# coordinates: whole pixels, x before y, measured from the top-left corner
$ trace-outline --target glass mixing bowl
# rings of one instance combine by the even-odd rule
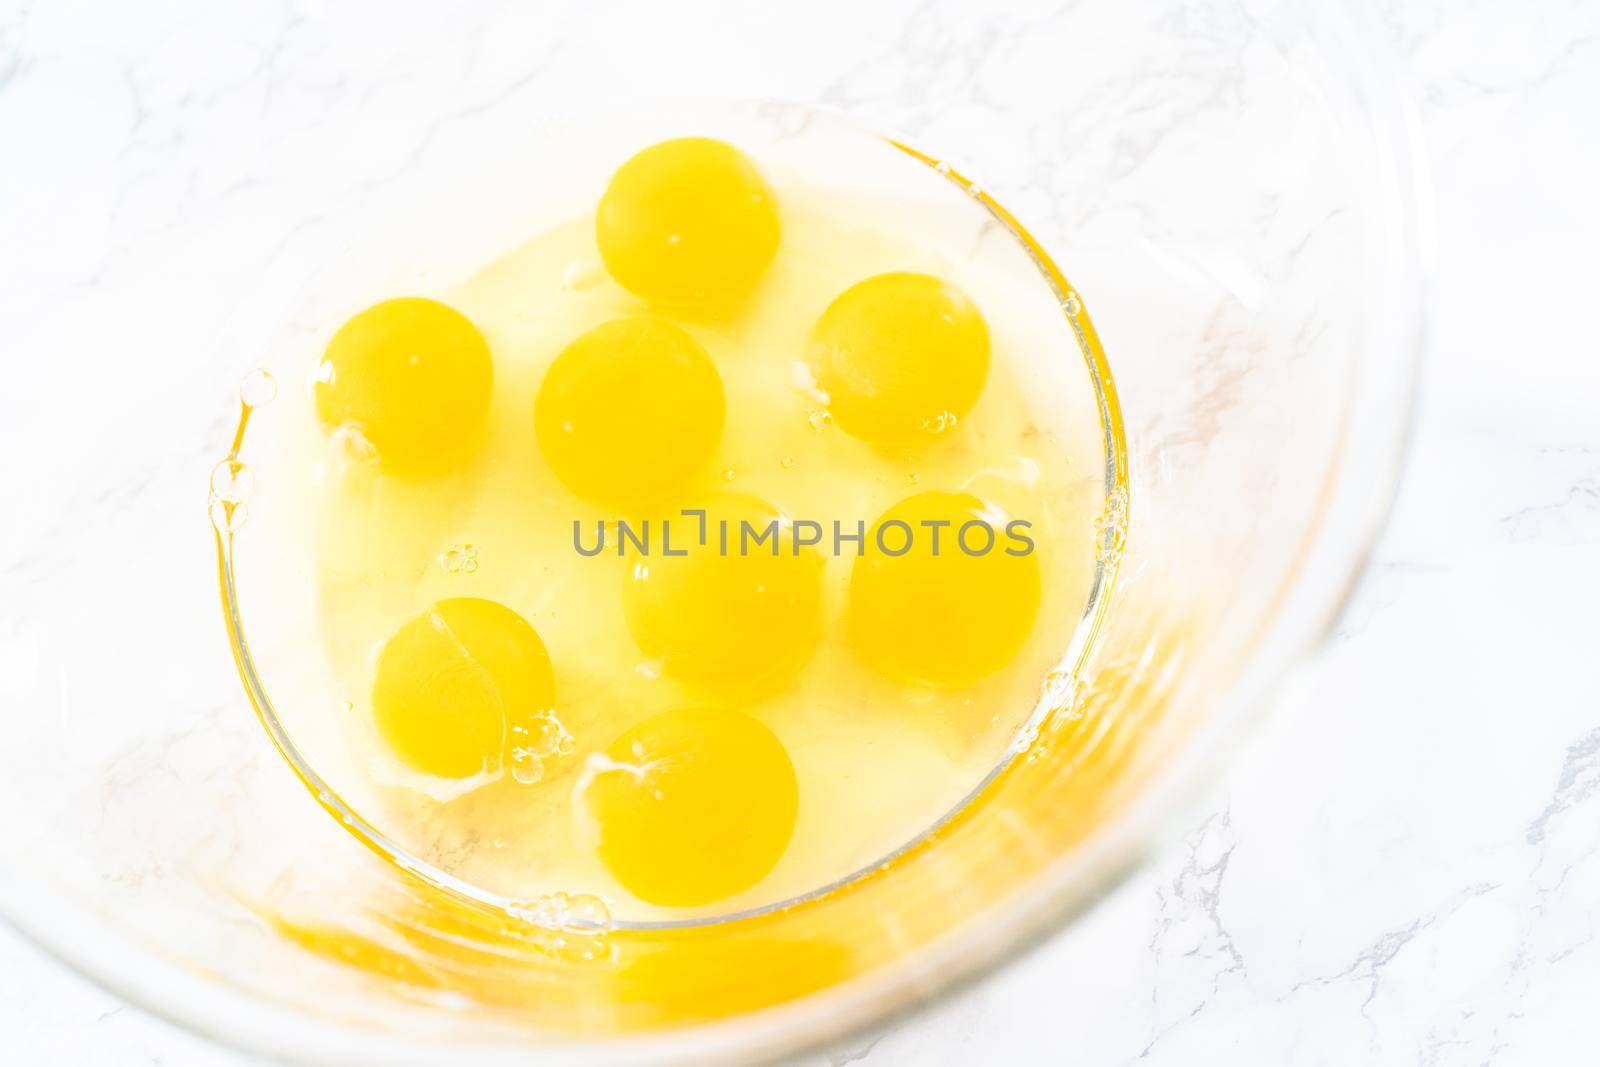
[[[234,442],[240,398],[264,411],[273,387],[254,371],[320,336],[356,294],[423,264],[419,246],[467,259],[522,235],[531,180],[564,171],[539,151],[574,124],[553,100],[603,97],[578,64],[560,68],[563,93],[509,95],[382,183],[324,208],[314,187],[297,192],[305,218],[268,258],[231,259],[226,237],[251,219],[195,218],[148,240],[141,265],[65,295],[42,287],[19,259],[6,263],[0,320],[23,354],[1,399],[0,692],[10,716],[0,743],[0,914],[73,966],[147,1008],[232,1044],[312,1064],[714,1062],[781,1054],[870,1022],[976,974],[1069,921],[1156,846],[1317,646],[1357,577],[1394,492],[1415,391],[1421,325],[1420,174],[1408,112],[1373,28],[1345,3],[1202,0],[1175,11],[1160,3],[1085,3],[1023,27],[981,81],[991,122],[843,88],[829,102],[923,153],[1035,253],[1102,403],[1100,572],[1081,647],[1031,745],[917,848],[813,901],[700,931],[595,929],[487,908],[373,842],[360,817],[284,761],[250,706],[275,725],[243,645],[225,536],[234,500],[267,515],[275,487],[214,470]],[[658,39],[627,59],[654,98],[712,90],[736,98],[766,87],[755,73],[697,66]],[[570,25],[569,53],[599,57],[614,41]],[[780,126],[814,110],[758,104],[742,113]],[[30,233],[23,201],[0,207],[8,231]]]

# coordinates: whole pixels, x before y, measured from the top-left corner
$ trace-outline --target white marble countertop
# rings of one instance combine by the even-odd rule
[[[1600,1039],[1600,498],[1600,348],[1592,322],[1600,222],[1600,12],[1594,0],[1385,0],[1384,21],[1413,71],[1435,175],[1440,252],[1420,425],[1398,509],[1363,587],[1323,660],[1307,707],[1283,726],[1270,761],[1237,772],[1184,839],[1041,952],[912,1020],[809,1058],[806,1064],[1316,1064],[1543,1065],[1592,1061]],[[248,119],[280,88],[306,95],[292,115],[340,105],[349,87],[332,73],[295,77],[321,13],[289,0],[224,5],[23,3],[0,3],[0,131],[53,120],[77,138],[81,166],[104,168],[122,200],[115,240],[138,240],[140,223],[178,210],[202,171],[162,168],[163,152],[193,162],[249,136]],[[22,1065],[226,1065],[245,1061],[122,1004],[0,928],[0,1048]],[[859,5],[862,29],[819,63],[771,62],[770,96],[824,97],[861,57],[900,47],[928,61],[888,67],[852,92],[902,99],[930,68],[960,79],[962,48],[985,48],[981,26],[900,35],[910,21],[940,26],[948,6]],[[472,81],[485,106],[519,88],[516,12],[483,4],[461,17],[373,18],[368,60],[408,91],[408,62],[428,52]],[[198,63],[192,79],[212,97],[185,96],[181,70],[147,98],[131,70],[150,59]],[[206,55],[180,47],[185,35],[232,46]],[[185,143],[163,112],[195,109]],[[1063,1003],[1071,1005],[1071,1028],[1040,1026]],[[76,101],[75,113],[40,114]]]

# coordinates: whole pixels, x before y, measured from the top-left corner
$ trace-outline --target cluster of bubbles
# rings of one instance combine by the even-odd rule
[[[1117,564],[1125,547],[1128,521],[1128,494],[1125,487],[1118,487],[1109,494],[1105,507],[1093,520],[1096,561],[1104,567],[1111,567]]]
[[[572,755],[576,746],[573,737],[553,711],[543,710],[532,714],[512,725],[509,746],[509,767],[512,778],[523,786],[535,784],[543,779],[546,763],[552,759]]]
[[[239,457],[235,451],[214,466],[209,478],[208,512],[211,522],[220,535],[229,536],[242,529],[248,516],[248,501],[255,488],[255,475]],[[246,375],[239,385],[239,395],[242,406],[240,431],[252,411],[268,404],[277,396],[277,383],[266,370],[257,369]]]
[[[471,574],[479,570],[478,551],[475,545],[469,542],[461,544],[448,546],[439,556],[439,562],[447,574]]]
[[[242,462],[233,456],[218,463],[211,472],[208,511],[212,524],[221,534],[230,535],[242,528],[248,515],[248,499],[254,489],[254,473]]]
[[[507,908],[513,917],[528,925],[506,931],[522,941],[560,958],[581,961],[600,961],[611,958],[612,948],[607,935],[611,925],[611,917],[605,903],[594,894],[555,892]]]
[[[557,892],[539,897],[529,902],[513,905],[510,910],[517,918],[547,929],[581,932],[602,932],[610,927],[611,918],[605,903],[594,894]]]

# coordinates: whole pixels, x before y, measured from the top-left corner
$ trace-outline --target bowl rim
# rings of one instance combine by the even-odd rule
[[[1035,236],[983,186],[960,172],[947,161],[911,146],[905,138],[880,132],[858,118],[821,104],[762,102],[735,104],[729,110],[771,120],[777,110],[803,128],[823,119],[850,135],[902,154],[962,194],[1015,243],[1046,288],[1082,363],[1099,417],[1102,488],[1085,599],[1058,663],[1049,670],[1080,676],[1097,649],[1112,602],[1130,515],[1130,460],[1124,420],[1112,370],[1082,296]],[[229,644],[246,696],[276,751],[318,806],[354,839],[387,864],[457,904],[513,921],[530,921],[531,903],[479,888],[416,854],[348,803],[297,744],[281,717],[252,655],[239,590],[231,516],[236,503],[213,496],[210,505],[223,614]],[[937,818],[884,853],[811,890],[762,904],[706,916],[641,920],[612,918],[604,923],[574,922],[573,930],[660,931],[700,929],[733,924],[789,910],[816,906],[913,854],[982,798],[1005,772],[1026,755],[1030,743],[1058,708],[1041,701],[1015,729],[996,763]],[[238,420],[229,451],[217,466],[238,466],[255,409],[242,394]]]

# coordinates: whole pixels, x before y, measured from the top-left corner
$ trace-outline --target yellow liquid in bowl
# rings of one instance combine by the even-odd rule
[[[607,276],[605,266],[652,250],[617,249],[604,212],[547,230],[436,301],[394,300],[360,313],[331,340],[315,386],[325,436],[313,461],[321,641],[346,704],[344,737],[377,784],[382,810],[363,813],[421,858],[490,893],[519,900],[560,892],[598,896],[613,917],[645,919],[733,913],[805,895],[872,865],[948,814],[1001,760],[1074,632],[1091,582],[1099,491],[1014,371],[1031,338],[994,294],[970,295],[952,276],[951,252],[876,226],[874,206],[781,178],[749,194],[782,216],[781,241],[757,277],[731,281],[718,272],[761,259],[757,253],[709,259],[714,302],[645,301]],[[633,227],[731,248],[748,218],[634,191]],[[627,757],[627,737],[694,708],[704,721]],[[638,217],[653,208],[670,217],[650,228]],[[746,196],[734,175],[720,195]]]

